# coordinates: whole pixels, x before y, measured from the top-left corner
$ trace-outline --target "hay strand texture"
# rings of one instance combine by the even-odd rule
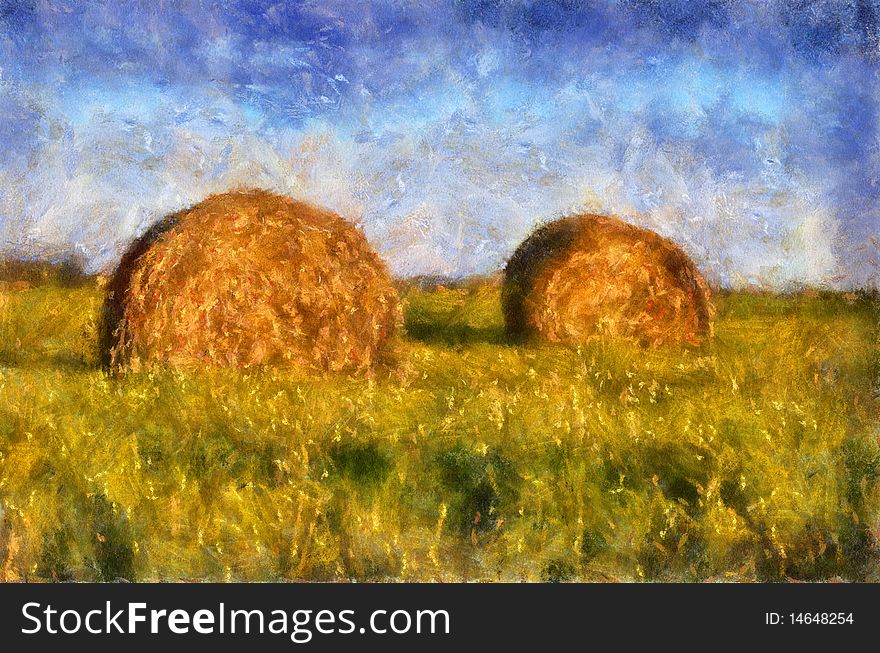
[[[155,225],[129,248],[108,285],[101,332],[101,349],[104,365],[113,370],[136,369],[158,364],[184,368],[204,365],[243,367],[267,364],[336,371],[369,369],[380,358],[401,319],[399,301],[386,267],[357,228],[330,211],[263,191],[243,191],[212,196],[192,208],[170,215]]]
[[[535,339],[576,344],[603,337],[618,337],[650,345],[676,342],[696,345],[712,335],[714,314],[708,286],[694,264],[681,248],[651,231],[634,226],[615,218],[595,215],[579,215],[557,220],[540,227],[520,245],[506,266],[502,295],[502,305],[508,337],[516,340]]]

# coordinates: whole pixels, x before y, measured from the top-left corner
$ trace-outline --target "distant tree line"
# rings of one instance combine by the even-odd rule
[[[91,280],[92,276],[86,273],[84,263],[81,258],[74,256],[68,256],[55,260],[45,260],[9,257],[0,259],[0,283],[7,284],[17,284],[29,286],[54,285],[65,287],[79,287]]]

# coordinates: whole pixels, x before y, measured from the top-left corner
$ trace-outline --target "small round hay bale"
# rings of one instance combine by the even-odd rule
[[[502,294],[502,307],[508,336],[515,340],[538,339],[575,344],[606,336],[633,340],[650,345],[672,342],[698,344],[712,333],[713,309],[707,284],[690,259],[681,248],[651,231],[639,228],[615,218],[592,215],[579,215],[554,221],[539,228],[520,245],[506,266]]]
[[[378,360],[401,320],[399,301],[386,267],[358,229],[334,213],[264,191],[242,191],[212,196],[192,208],[168,216],[131,245],[108,284],[101,335],[101,349],[104,365],[112,370],[137,369],[156,364],[182,368],[210,365],[243,367],[267,364],[335,371],[366,370]]]

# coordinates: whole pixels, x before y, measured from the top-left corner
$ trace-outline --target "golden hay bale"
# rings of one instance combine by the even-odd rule
[[[159,363],[176,367],[217,366],[285,365],[334,371],[366,369],[376,362],[401,319],[399,301],[385,266],[359,230],[332,212],[262,191],[243,191],[212,196],[195,206],[165,218],[131,246],[108,284],[101,335],[101,348],[104,365],[111,369],[138,368]]]
[[[558,220],[540,227],[520,245],[506,266],[502,294],[502,305],[508,336],[515,339],[537,338],[572,344],[580,343],[602,336],[620,337],[652,345],[670,342],[697,344],[712,333],[713,309],[707,284],[687,255],[676,245],[653,232],[633,226],[615,218],[592,215],[579,215]]]

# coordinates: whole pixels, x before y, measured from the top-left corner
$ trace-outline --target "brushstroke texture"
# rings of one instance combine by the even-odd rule
[[[0,246],[10,253],[59,257],[73,252],[95,270],[114,265],[130,242],[162,216],[234,187],[259,186],[320,204],[356,219],[396,274],[462,275],[497,270],[537,222],[575,212],[617,213],[680,243],[714,283],[782,288],[803,284],[854,287],[877,284],[878,248],[872,237],[880,225],[877,0],[838,2],[679,0],[569,2],[426,1],[402,4],[387,2],[186,2],[180,3],[0,2]]]

